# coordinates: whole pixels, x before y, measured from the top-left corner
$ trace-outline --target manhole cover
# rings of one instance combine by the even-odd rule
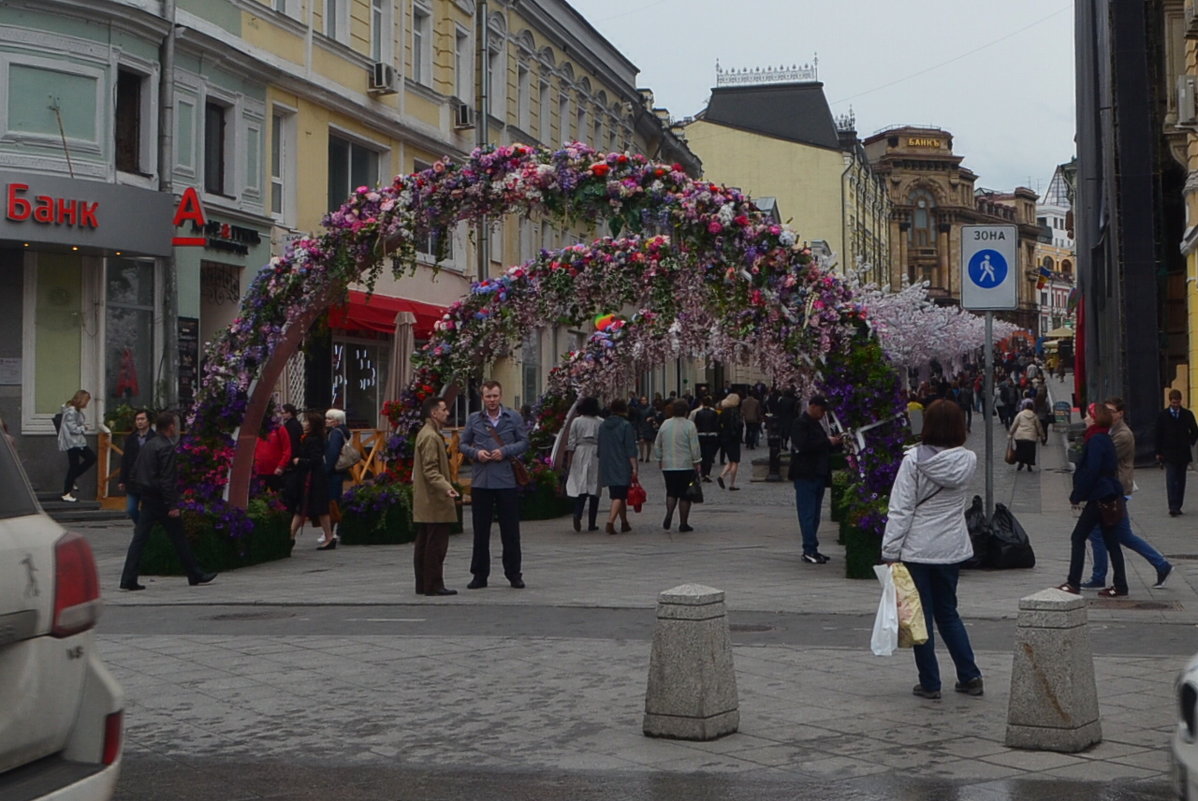
[[[730,631],[744,633],[760,633],[774,630],[772,626],[761,624],[729,624]]]
[[[294,617],[292,613],[276,611],[262,611],[258,612],[245,612],[229,613],[212,616],[211,620],[229,621],[250,620],[261,620],[284,619]]]
[[[1106,609],[1122,609],[1152,611],[1159,611],[1163,610],[1178,611],[1183,609],[1181,602],[1147,601],[1130,601],[1115,599],[1091,599],[1088,605],[1092,607]]]

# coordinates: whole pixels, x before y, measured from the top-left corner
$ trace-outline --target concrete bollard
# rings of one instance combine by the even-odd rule
[[[1086,601],[1081,597],[1055,589],[1047,589],[1021,599],[1015,643],[1007,726],[1006,746],[1016,748],[1074,753],[1100,742],[1102,738],[1092,656],[1087,629]]]
[[[696,584],[685,584],[660,593],[657,611],[657,623],[652,646],[643,730],[646,736],[690,740],[712,740],[737,731],[739,724],[738,698],[723,591]]]

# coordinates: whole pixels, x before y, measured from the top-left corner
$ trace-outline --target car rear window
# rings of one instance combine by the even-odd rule
[[[0,428],[0,519],[35,514],[39,510],[35,499],[13,447]]]

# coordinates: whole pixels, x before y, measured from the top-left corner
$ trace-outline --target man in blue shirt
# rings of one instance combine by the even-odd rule
[[[524,588],[521,569],[518,487],[511,461],[527,450],[529,446],[523,420],[516,411],[502,405],[502,385],[493,379],[482,384],[483,411],[470,414],[460,439],[460,451],[473,462],[471,477],[472,521],[474,534],[471,572],[475,578],[466,586],[471,589],[486,588],[490,570],[490,541],[492,516],[497,513],[500,532],[504,573],[513,588]]]

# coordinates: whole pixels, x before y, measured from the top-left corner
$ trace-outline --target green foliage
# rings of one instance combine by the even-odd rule
[[[230,538],[225,530],[215,528],[215,518],[196,512],[184,511],[183,520],[185,535],[198,562],[206,570],[226,571],[288,557],[290,553],[289,515],[259,498],[250,502],[247,512],[253,527],[248,535],[236,539]],[[173,547],[160,525],[152,530],[143,555],[141,573],[147,575],[180,575],[184,572]]]

